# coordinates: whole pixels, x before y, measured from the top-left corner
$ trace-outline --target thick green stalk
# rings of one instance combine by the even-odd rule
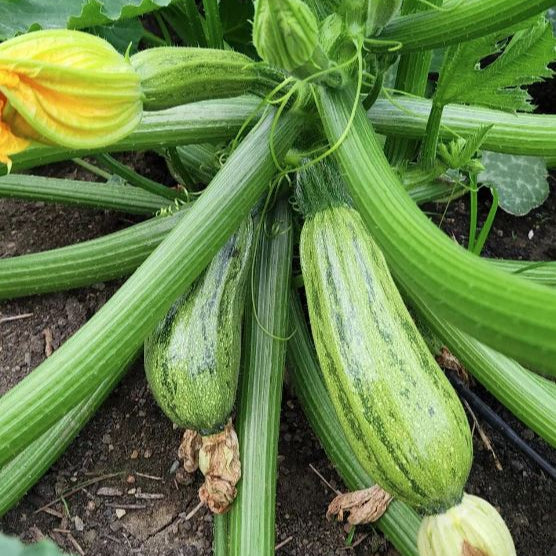
[[[32,167],[100,152],[138,151],[203,142],[217,142],[233,138],[247,119],[258,111],[261,101],[258,97],[243,96],[230,99],[202,101],[155,112],[144,112],[142,120],[137,128],[128,136],[119,142],[100,149],[90,150],[69,150],[61,147],[33,146],[11,157],[13,162],[12,172]],[[6,166],[0,164],[0,174],[6,174]]]
[[[389,23],[380,35],[380,39],[398,41],[402,43],[401,52],[419,50],[428,50],[470,40],[491,33],[527,19],[547,10],[554,5],[554,0],[446,0],[443,5],[443,11],[433,10],[398,17]]]
[[[502,259],[487,259],[498,268],[506,272],[519,275],[523,277],[548,286],[556,286],[556,261],[540,261],[538,262],[532,261],[512,260]]]
[[[228,548],[228,514],[213,514],[213,556],[228,556],[229,553]]]
[[[444,139],[454,139],[453,132],[466,136],[471,135],[481,125],[492,125],[482,146],[483,149],[498,152],[544,157],[550,165],[556,166],[556,116],[552,115],[527,114],[523,113],[514,114],[481,107],[457,105],[447,105],[443,112],[440,137]],[[430,100],[395,97],[396,106],[386,99],[379,99],[368,113],[372,123],[378,133],[416,139],[424,136],[432,102]]]
[[[132,186],[104,183],[100,183],[26,175],[11,174],[0,177],[0,197],[80,206],[115,210],[132,214],[151,215],[164,206],[171,203],[163,197],[147,192]]]
[[[222,49],[224,45],[222,23],[220,17],[219,8],[217,0],[203,0],[203,5],[205,14],[207,42],[209,48]]]
[[[280,410],[287,339],[289,332],[289,289],[292,266],[292,221],[288,200],[281,199],[269,215],[261,229],[261,238],[254,266],[252,298],[247,301],[244,359],[236,425],[239,439],[242,468],[242,476],[237,498],[229,513],[230,556],[265,556],[274,554],[275,540],[275,504]]]
[[[407,52],[400,57],[396,77],[395,88],[419,96],[425,96],[428,79],[428,75],[432,57],[432,51],[423,51],[421,52]],[[384,151],[391,164],[398,165],[404,161],[413,159],[419,144],[414,140],[403,137],[390,137],[386,140]],[[404,0],[402,7],[401,15],[407,15],[425,10],[429,8],[418,0]],[[432,2],[438,5],[442,4],[442,0],[436,0]]]
[[[178,0],[171,3],[171,5],[164,9],[162,13],[177,34],[183,44],[203,47],[207,47],[206,37],[202,18],[194,0]]]
[[[142,263],[178,222],[184,213],[180,212],[171,216],[152,219],[117,232],[96,239],[57,249],[32,254],[0,259],[0,299],[7,299],[80,287],[129,275]],[[506,272],[518,274],[527,279],[549,286],[556,286],[556,261],[537,262],[497,259],[488,259],[489,263]],[[409,193],[417,203],[446,197],[450,192],[444,185],[426,185],[413,188]]]
[[[71,408],[92,393],[104,379],[116,370],[140,345],[144,338],[168,310],[172,302],[200,273],[229,236],[238,226],[267,187],[276,170],[269,146],[273,115],[272,111],[246,138],[231,156],[194,206],[144,263],[95,316],[48,359],[0,399],[0,465],[4,464],[45,431]],[[283,117],[274,134],[274,144],[279,156],[283,155],[292,143],[299,127],[299,119],[292,115]]]
[[[136,353],[118,369],[104,380],[92,394],[79,403],[42,435],[28,446],[8,463],[0,468],[0,518],[13,507],[65,451],[84,425],[90,420],[104,400],[117,384],[137,355]]]
[[[424,168],[432,168],[435,164],[442,117],[443,110],[444,106],[433,102],[427,123],[421,154],[421,160]]]
[[[101,153],[96,156],[97,161],[132,185],[142,189],[155,195],[171,200],[184,197],[179,192],[163,185],[137,173],[126,165],[120,162],[106,153]]]
[[[202,183],[208,183],[212,177],[217,171],[220,166],[217,154],[217,150],[215,146],[210,144],[202,144],[198,145],[189,145],[176,148],[176,154],[179,159],[178,164],[183,165],[187,174],[193,179]],[[170,164],[174,164],[174,159],[172,159]],[[178,170],[176,167],[174,171]]]
[[[0,259],[0,299],[7,299],[75,288],[113,279],[132,274],[136,269],[161,242],[181,219],[185,212],[181,212],[167,217],[158,217],[105,236],[73,245],[48,251],[8,258]]]
[[[429,326],[465,366],[474,377],[517,417],[548,442],[551,446],[556,447],[556,383],[529,371],[513,360],[489,348],[470,336],[463,333],[444,320],[437,317],[423,300],[412,294],[410,302]]]
[[[374,482],[359,464],[344,435],[325,387],[309,332],[298,297],[293,292],[290,301],[290,317],[295,333],[288,342],[288,363],[289,375],[304,412],[312,427],[331,461],[350,490],[356,490],[372,486]],[[377,524],[390,541],[403,556],[417,556],[416,539],[420,521],[419,516],[404,503],[394,500]]]
[[[438,316],[497,350],[509,355],[533,369],[556,375],[556,291],[495,269],[492,265],[460,247],[441,231],[423,214],[412,200],[389,165],[364,110],[358,105],[352,124],[350,120],[354,103],[354,92],[349,90],[336,91],[320,88],[319,93],[319,109],[326,134],[330,143],[334,145],[347,129],[344,141],[333,151],[341,167],[355,203],[363,219],[384,253],[394,275],[401,281],[409,285],[411,295],[419,295]]]

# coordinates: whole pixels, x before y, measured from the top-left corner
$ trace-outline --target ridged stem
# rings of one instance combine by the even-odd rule
[[[402,90],[421,97],[425,96],[428,79],[428,75],[432,57],[432,51],[424,51],[420,52],[407,52],[400,57],[395,84],[396,90]],[[398,165],[404,161],[413,159],[418,145],[415,140],[402,137],[388,137],[385,144],[384,151],[391,164]],[[413,14],[429,8],[417,0],[404,0],[402,7],[401,15]],[[443,0],[434,0],[434,4],[441,5]]]
[[[408,285],[410,294],[420,296],[438,316],[497,350],[501,351],[536,370],[556,376],[556,291],[536,284],[514,275],[505,274],[457,245],[424,215],[410,197],[388,163],[364,110],[359,105],[350,124],[354,103],[354,92],[348,89],[340,91],[320,88],[319,93],[319,111],[328,140],[333,146],[348,129],[343,141],[334,152],[356,205],[364,221],[385,255],[394,276]]]
[[[133,186],[72,180],[28,175],[11,174],[0,177],[0,197],[62,204],[114,210],[132,214],[151,215],[164,206],[169,205],[170,201],[160,196],[142,190]]]
[[[236,422],[239,438],[242,467],[242,477],[237,498],[229,514],[230,556],[264,556],[274,554],[275,540],[275,508],[279,426],[283,378],[287,339],[290,331],[288,299],[292,267],[292,253],[293,237],[291,213],[287,199],[280,199],[275,207],[265,219],[254,266],[252,298],[247,300],[245,340],[244,345],[244,362]]]
[[[494,125],[488,133],[482,146],[483,150],[488,150],[505,153],[544,157],[549,165],[556,165],[556,115],[518,113],[514,114],[481,107],[457,105],[447,105],[443,112],[440,133],[441,139],[453,139],[454,135],[450,130],[465,137],[473,133],[480,125]],[[425,135],[426,127],[432,104],[430,100],[395,97],[395,105],[386,99],[379,99],[368,113],[371,121],[377,132],[385,135],[419,139]]]
[[[325,387],[311,338],[297,294],[293,293],[290,299],[290,311],[292,326],[295,332],[288,344],[288,364],[289,376],[304,412],[308,420],[332,463],[350,490],[356,490],[370,487],[375,483],[361,467],[347,442]],[[394,500],[386,512],[376,524],[403,556],[418,556],[416,545],[417,532],[420,524],[420,517],[404,503]],[[323,515],[327,509],[322,508]]]
[[[248,117],[256,113],[261,100],[253,96],[243,96],[231,99],[203,101],[156,112],[145,112],[142,121],[133,133],[121,141],[98,151],[72,151],[57,147],[35,146],[12,156],[14,172],[24,169],[99,152],[141,151],[207,142],[214,143],[233,138]],[[444,109],[442,124],[464,135],[470,134],[481,125],[494,125],[487,135],[482,148],[499,152],[545,157],[549,165],[556,166],[556,116],[533,114],[513,114],[485,108],[467,106],[449,105]],[[369,112],[370,117],[378,132],[387,135],[405,136],[409,138],[422,138],[432,103],[424,99],[410,99],[396,98],[397,107],[384,99],[378,99]],[[446,128],[441,127],[441,138],[451,138],[452,134]],[[0,174],[6,173],[6,167],[0,164]]]
[[[380,39],[398,41],[403,44],[399,52],[419,50],[428,50],[474,39],[507,27],[546,11],[554,5],[553,0],[447,0],[443,5],[443,11],[429,10],[420,13],[400,16],[391,21],[380,35]]]
[[[147,257],[166,236],[177,223],[184,213],[180,212],[174,215],[163,218],[155,218],[128,228],[96,239],[65,247],[38,253],[8,258],[0,259],[0,300],[42,293],[67,290],[117,278],[131,274]],[[527,279],[549,286],[556,286],[556,261],[538,262],[498,259],[487,259],[490,264],[505,272],[518,274]],[[445,187],[425,186],[416,188],[411,191],[412,198],[417,202],[445,197],[448,192]]]
[[[228,556],[229,553],[228,548],[228,514],[213,514],[213,556]]]
[[[421,160],[424,168],[432,168],[435,164],[442,117],[443,110],[444,106],[433,102],[426,127],[424,140],[422,145]]]
[[[183,217],[184,211],[167,217],[158,217],[99,238],[52,250],[9,258],[0,259],[0,299],[8,299],[80,287],[129,275],[133,273],[172,230]]]
[[[115,371],[140,345],[145,337],[167,311],[173,301],[200,273],[229,236],[238,226],[267,187],[275,172],[275,165],[268,145],[273,117],[272,111],[240,144],[194,206],[134,274],[102,308],[75,334],[48,359],[0,399],[0,465],[8,461],[45,431],[72,407],[91,394],[105,378]],[[297,134],[299,119],[292,115],[282,118],[274,133],[274,146],[279,156],[284,155]]]
[[[129,135],[118,143],[94,150],[69,150],[61,147],[33,146],[12,156],[12,171],[16,171],[63,160],[103,152],[138,151],[205,142],[216,142],[233,138],[248,118],[257,112],[261,102],[259,98],[252,96],[243,96],[230,99],[201,101],[176,107],[171,109],[151,112],[144,112],[142,120],[137,128]],[[6,166],[0,164],[0,174],[6,174]]]
[[[183,197],[180,193],[148,178],[139,174],[124,164],[123,164],[106,153],[101,153],[96,156],[97,161],[114,173],[124,179],[130,184],[158,196],[164,197],[172,201],[177,198]]]
[[[105,399],[122,377],[138,354],[136,353],[118,369],[101,383],[91,395],[79,403],[43,434],[28,446],[8,463],[0,468],[0,518],[12,508],[41,477],[64,452],[79,432],[92,417]]]

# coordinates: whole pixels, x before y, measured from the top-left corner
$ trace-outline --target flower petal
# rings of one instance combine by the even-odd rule
[[[34,32],[0,43],[0,92],[7,98],[12,109],[10,114],[4,114],[4,121],[10,124],[12,131],[22,137],[37,139],[71,148],[97,148],[119,140],[132,131],[142,116],[142,95],[139,78],[129,62],[104,40],[78,31],[54,30]]]

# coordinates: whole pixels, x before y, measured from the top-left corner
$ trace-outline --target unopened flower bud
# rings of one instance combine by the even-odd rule
[[[257,0],[255,7],[253,38],[256,49],[263,60],[292,73],[310,61],[318,44],[318,22],[310,8],[301,0]]]
[[[139,122],[142,114],[142,95],[139,78],[126,58],[119,53],[105,40],[83,32],[66,30],[48,30],[29,33],[0,43],[0,161],[9,165],[9,156],[26,148],[32,140],[72,148],[98,148],[117,141],[131,132]]]

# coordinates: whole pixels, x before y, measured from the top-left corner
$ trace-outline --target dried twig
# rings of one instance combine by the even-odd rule
[[[502,471],[503,468],[494,450],[489,438],[480,425],[476,417],[467,400],[463,399],[464,404],[470,414],[479,433],[479,435],[484,445],[491,453],[497,470]]]
[[[28,318],[34,315],[32,314],[34,313],[24,313],[26,314],[21,314],[12,316],[2,317],[0,319],[0,324],[1,324],[18,320]]]
[[[289,543],[293,540],[293,536],[291,536],[289,537],[275,546],[275,551],[277,551],[284,546]]]
[[[93,484],[116,477],[121,476],[124,472],[118,472],[120,473],[115,473],[103,475],[86,481],[78,485],[73,488],[63,492],[62,494],[47,504],[34,511],[34,513],[38,513],[46,510],[55,504],[61,501],[65,498],[71,497],[72,496],[84,488]]]
[[[337,495],[343,494],[339,490],[333,487],[323,476],[312,464],[309,464],[310,469],[314,472],[325,485]]]

